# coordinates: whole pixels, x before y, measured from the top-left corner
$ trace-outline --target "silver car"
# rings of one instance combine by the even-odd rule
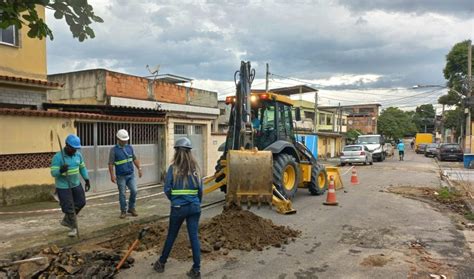
[[[344,148],[340,158],[340,165],[343,166],[346,164],[358,163],[362,163],[365,165],[369,164],[372,165],[373,163],[372,153],[369,150],[365,145],[348,145],[344,147]]]

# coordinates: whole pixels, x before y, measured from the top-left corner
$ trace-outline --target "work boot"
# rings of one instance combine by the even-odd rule
[[[135,209],[136,208],[132,208],[128,210],[128,214],[129,213],[133,216],[135,217],[139,215],[137,213]]]
[[[122,211],[120,217],[121,219],[125,219],[126,217],[126,212],[124,211]]]
[[[77,230],[78,229],[75,228],[71,229],[71,230],[68,234],[69,237],[76,237],[77,235]]]
[[[197,271],[193,269],[192,269],[186,273],[187,276],[194,279],[200,279],[201,277],[200,271]]]
[[[155,271],[159,273],[163,273],[165,270],[165,264],[161,263],[158,258],[158,260],[154,263],[154,267],[153,265]]]
[[[68,216],[68,215],[65,214],[64,218],[60,221],[60,224],[63,226],[70,228],[70,229],[74,228],[74,227]]]

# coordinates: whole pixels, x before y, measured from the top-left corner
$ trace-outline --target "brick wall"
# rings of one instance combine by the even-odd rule
[[[14,104],[29,105],[33,105],[39,107],[41,107],[42,102],[46,102],[47,97],[46,92],[35,91],[28,89],[21,89],[5,87],[0,87],[0,103]]]
[[[106,95],[109,96],[121,97],[137,99],[148,100],[148,80],[144,78],[113,72],[107,71],[106,78]]]
[[[193,89],[165,82],[155,81],[155,85],[153,89],[154,95],[155,100],[164,102],[180,104],[187,104],[187,96]]]

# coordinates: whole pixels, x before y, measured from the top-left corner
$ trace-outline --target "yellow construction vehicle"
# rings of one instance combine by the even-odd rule
[[[219,189],[226,192],[226,202],[243,203],[270,203],[275,206],[278,212],[285,214],[296,213],[291,204],[291,200],[294,196],[298,188],[308,188],[310,195],[322,195],[328,187],[328,176],[325,167],[317,162],[317,160],[307,148],[295,138],[293,111],[297,122],[301,119],[299,108],[293,109],[293,101],[287,97],[269,92],[261,93],[251,93],[250,87],[255,73],[250,67],[250,62],[241,62],[241,67],[234,77],[239,73],[239,80],[236,84],[236,96],[226,97],[226,103],[232,106],[226,142],[220,149],[223,153],[216,166],[216,171],[214,175],[205,179],[204,194]]]

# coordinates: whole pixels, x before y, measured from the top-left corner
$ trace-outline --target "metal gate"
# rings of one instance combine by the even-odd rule
[[[191,141],[193,146],[192,153],[196,159],[199,165],[202,174],[206,174],[206,167],[204,164],[204,158],[203,137],[204,125],[196,125],[178,124],[174,123],[174,136],[175,140],[181,137],[188,137]]]
[[[91,181],[93,185],[92,192],[102,192],[117,189],[117,186],[111,182],[108,167],[110,149],[116,144],[116,134],[119,129],[126,129],[130,135],[130,139],[129,143],[133,146],[135,153],[141,164],[143,171],[143,177],[139,178],[136,172],[137,185],[141,186],[160,183],[162,180],[162,174],[165,168],[164,161],[165,139],[164,128],[162,124],[115,123],[105,122],[77,122],[77,133],[81,140],[83,147],[81,151],[84,157]]]

